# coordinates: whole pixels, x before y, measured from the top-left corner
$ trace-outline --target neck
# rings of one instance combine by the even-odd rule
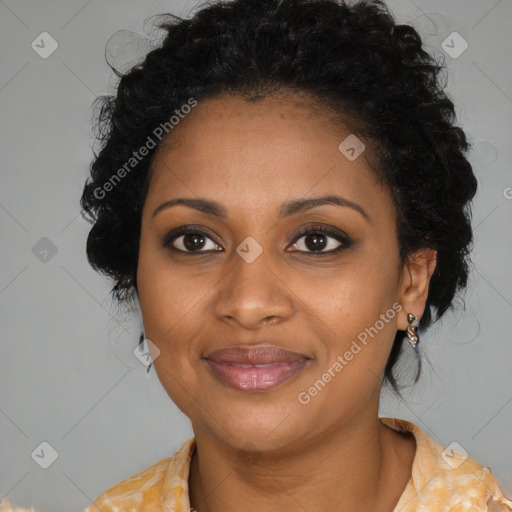
[[[377,410],[362,417],[346,422],[312,442],[278,453],[259,453],[253,457],[240,457],[240,451],[229,447],[203,430],[195,428],[196,448],[190,467],[189,485],[191,506],[199,512],[253,512],[263,510],[270,512],[286,510],[290,512],[300,511],[317,512],[332,509],[334,504],[336,511],[368,510],[393,511],[409,479],[414,453],[414,440],[400,435],[378,421]]]

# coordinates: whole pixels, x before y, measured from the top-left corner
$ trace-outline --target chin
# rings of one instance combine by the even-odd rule
[[[213,422],[210,416],[205,417],[198,423],[206,425],[206,429],[224,443],[236,449],[243,449],[249,446],[262,451],[272,451],[298,443],[305,434],[307,428],[304,419],[299,416],[298,411],[294,411],[290,406],[289,398],[286,402],[255,406],[245,403],[243,407],[238,407],[234,404],[227,405],[225,400],[222,407],[218,408]]]

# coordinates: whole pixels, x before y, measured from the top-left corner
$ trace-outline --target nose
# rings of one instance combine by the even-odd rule
[[[287,285],[286,280],[271,263],[271,255],[267,256],[267,252],[263,251],[258,258],[250,263],[235,253],[231,267],[221,281],[215,300],[214,309],[217,319],[251,330],[258,329],[268,324],[280,323],[290,318],[294,314],[294,309],[292,297],[293,293]]]

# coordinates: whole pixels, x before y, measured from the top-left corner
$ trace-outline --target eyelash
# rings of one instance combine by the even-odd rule
[[[296,251],[302,254],[311,254],[316,256],[329,255],[337,253],[344,249],[349,248],[354,242],[344,233],[330,229],[321,225],[311,225],[300,230],[295,237],[291,245],[296,244],[298,240],[307,235],[314,234],[318,234],[333,238],[342,244],[334,250],[320,252],[310,251]],[[173,230],[166,235],[162,241],[162,246],[176,252],[188,254],[192,255],[197,254],[203,254],[211,252],[211,250],[203,251],[185,251],[172,246],[173,241],[183,235],[198,234],[210,240],[219,245],[210,235],[201,229],[189,226],[181,228],[177,230]],[[217,252],[215,249],[213,252]]]

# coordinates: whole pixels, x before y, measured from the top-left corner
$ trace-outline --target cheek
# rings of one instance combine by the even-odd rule
[[[192,365],[194,361],[193,351],[197,346],[197,336],[204,330],[205,320],[204,309],[209,299],[208,292],[213,288],[214,280],[209,285],[208,278],[192,277],[176,267],[163,251],[146,242],[142,235],[140,247],[137,279],[139,294],[139,301],[142,313],[146,337],[158,347],[159,353],[154,362],[154,367],[161,382],[167,392],[180,408],[184,405],[187,399],[187,389],[194,389],[198,384],[195,370]]]
[[[374,323],[382,313],[392,306],[397,297],[397,285],[398,277],[395,270],[396,264],[391,261],[383,261],[383,258],[374,258],[370,251],[357,255],[352,263],[341,267],[321,277],[312,278],[306,281],[299,276],[295,284],[300,291],[303,299],[314,312],[327,323],[337,327],[336,334],[358,334],[354,331],[360,330]]]
[[[368,383],[371,387],[375,379],[371,375],[378,376],[382,373],[393,342],[396,330],[397,312],[401,307],[397,300],[398,287],[397,260],[391,256],[395,254],[391,247],[387,256],[380,250],[369,249],[361,252],[351,263],[339,268],[327,278],[314,279],[301,285],[301,280],[297,278],[296,285],[301,287],[300,294],[310,312],[309,319],[323,344],[320,362],[324,371],[328,370],[338,358],[342,358],[343,371],[335,372],[339,378],[335,379],[340,385],[352,387],[360,386],[366,377],[372,377]]]
[[[197,389],[199,384],[191,360],[191,352],[190,348],[194,343],[194,335],[200,327],[195,310],[197,300],[190,291],[175,273],[151,264],[151,260],[142,258],[140,262],[139,271],[140,280],[139,299],[144,322],[145,334],[157,347],[159,351],[158,356],[153,359],[154,368],[163,387],[174,403],[186,414],[191,415],[190,390]]]
[[[160,352],[154,363],[155,368],[160,376],[160,372],[179,361],[180,345],[171,341],[182,339],[183,333],[178,332],[186,319],[186,313],[187,309],[181,294],[182,287],[176,273],[171,271],[170,266],[164,264],[158,250],[156,250],[147,243],[142,235],[141,240],[137,273],[138,295],[144,326],[145,336],[157,346]]]
[[[300,411],[303,418],[320,416],[328,423],[337,422],[342,418],[364,408],[379,393],[383,373],[396,331],[397,303],[387,287],[385,279],[366,273],[358,275],[351,270],[350,277],[333,282],[320,293],[307,298],[310,309],[310,325],[315,323],[322,334],[317,339],[322,342],[323,348],[317,352],[318,362],[313,372],[303,381],[298,398],[301,404],[306,404]]]
[[[157,242],[153,241],[143,233],[141,237],[137,275],[139,299],[145,326],[148,332],[152,332],[156,340],[162,342],[167,339],[167,335],[171,335],[177,326],[185,320],[189,321],[194,315],[194,309],[199,304],[201,296],[205,293],[197,286],[197,280],[193,286],[190,279],[173,262],[167,255],[165,250],[157,246]]]

